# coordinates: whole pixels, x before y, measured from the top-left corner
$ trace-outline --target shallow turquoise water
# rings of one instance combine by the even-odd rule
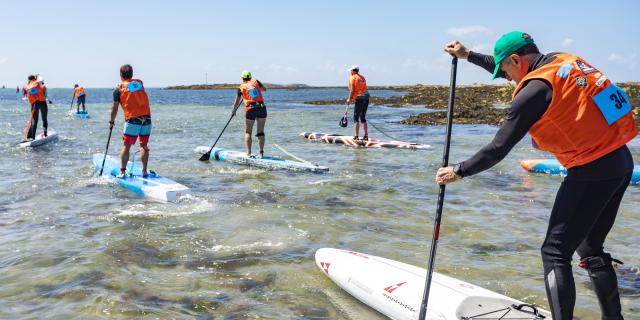
[[[341,247],[386,257],[425,267],[438,191],[432,180],[441,160],[444,127],[406,126],[397,123],[402,117],[420,112],[421,108],[396,109],[372,105],[367,117],[377,126],[401,139],[435,146],[427,151],[357,149],[309,142],[299,136],[302,130],[350,134],[352,129],[337,127],[344,106],[306,106],[300,101],[338,98],[347,95],[340,90],[268,91],[267,154],[285,156],[272,143],[310,161],[331,167],[331,173],[321,175],[259,170],[220,162],[202,163],[192,149],[198,145],[211,145],[228,118],[234,90],[191,91],[167,91],[150,89],[154,122],[150,168],[191,188],[194,196],[174,205],[149,201],[94,176],[91,155],[105,150],[111,90],[87,89],[90,120],[67,118],[71,90],[51,89],[50,127],[60,133],[60,141],[31,151],[15,148],[28,116],[28,108],[11,89],[0,90],[0,170],[4,177],[0,183],[0,318],[24,319],[41,317],[64,318],[203,318],[242,319],[250,317],[281,319],[382,318],[333,285],[314,265],[313,254],[320,247]],[[513,297],[546,306],[539,253],[548,215],[561,178],[527,174],[518,165],[520,159],[546,157],[524,140],[497,167],[448,187],[436,270]],[[628,265],[639,265],[640,187],[629,187],[616,224],[605,247]],[[451,161],[462,161],[490,140],[497,129],[490,126],[455,125]],[[596,319],[598,307],[583,270],[575,270],[578,292],[577,314],[582,319]],[[242,151],[242,116],[232,121],[218,145]],[[640,313],[640,297],[625,295],[622,300],[628,316]],[[120,144],[119,134],[113,136],[109,153],[115,156]],[[630,144],[637,163],[640,158],[640,138]],[[371,136],[383,137],[372,128]],[[376,95],[398,94],[386,91]]]

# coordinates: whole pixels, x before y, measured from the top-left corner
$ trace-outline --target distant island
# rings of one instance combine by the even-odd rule
[[[239,83],[236,84],[224,83],[222,84],[204,84],[182,85],[169,86],[161,89],[165,90],[202,90],[225,89],[238,89]],[[263,83],[267,89],[278,90],[302,90],[325,89],[342,89],[347,90],[347,86],[312,86],[305,84],[281,84]],[[370,86],[369,89],[374,90],[390,90],[401,91],[411,87],[412,86]]]

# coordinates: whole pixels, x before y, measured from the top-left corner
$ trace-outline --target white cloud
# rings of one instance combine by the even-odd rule
[[[485,34],[491,34],[492,30],[485,26],[477,25],[472,25],[474,26],[453,27],[448,29],[447,32],[452,35],[459,37],[463,37],[468,35],[480,33]]]
[[[476,44],[471,47],[470,50],[476,52],[482,53],[491,52],[493,48],[493,44],[489,43],[479,43],[481,44]]]
[[[623,64],[627,66],[631,69],[635,69],[638,63],[637,54],[635,53],[625,56],[614,52],[609,55],[608,60],[609,61],[618,64]]]
[[[0,57],[0,64],[6,63],[8,60],[8,58],[6,57]]]
[[[609,61],[619,63],[624,63],[625,59],[623,56],[616,53],[611,53],[608,58]]]
[[[562,46],[565,47],[569,47],[574,43],[574,39],[570,38],[565,38],[562,42]]]

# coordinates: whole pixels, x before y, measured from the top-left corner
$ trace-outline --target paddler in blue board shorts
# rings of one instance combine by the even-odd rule
[[[140,149],[142,165],[142,174],[145,179],[148,175],[147,168],[149,153],[148,143],[152,128],[150,107],[149,100],[141,80],[133,79],[133,69],[131,65],[125,63],[120,69],[121,81],[117,86],[113,93],[113,102],[109,124],[111,129],[114,125],[118,110],[118,106],[122,106],[124,114],[125,122],[123,132],[123,146],[120,152],[121,160],[120,174],[116,177],[124,178],[126,173],[126,169],[129,158],[130,147],[135,144],[138,138],[140,139]]]
[[[472,52],[457,41],[449,42],[444,51],[477,65],[492,73],[494,78],[502,77],[516,82],[512,103],[504,122],[492,142],[484,147],[471,158],[452,166],[439,169],[436,176],[437,184],[447,184],[489,169],[502,160],[528,132],[539,149],[551,152],[568,171],[559,189],[550,215],[547,233],[541,249],[547,296],[554,320],[573,320],[573,311],[576,300],[576,292],[571,263],[573,253],[577,252],[580,258],[579,266],[587,270],[600,305],[602,319],[623,319],[616,275],[612,262],[618,261],[604,250],[604,242],[613,225],[622,199],[632,176],[633,160],[627,145],[638,133],[627,94],[600,71],[580,57],[565,53],[541,54],[531,36],[523,32],[513,31],[502,36],[495,44],[493,56]]]
[[[266,87],[259,81],[252,78],[251,72],[244,70],[241,75],[243,83],[239,86],[233,106],[232,115],[235,115],[238,108],[243,100],[245,105],[245,130],[244,139],[247,157],[251,157],[252,133],[253,124],[257,121],[257,132],[256,137],[258,138],[260,151],[260,158],[264,157],[265,134],[264,131],[267,115],[267,110],[262,91],[266,91]]]

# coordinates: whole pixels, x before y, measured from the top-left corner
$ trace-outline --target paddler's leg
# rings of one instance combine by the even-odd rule
[[[251,138],[253,125],[255,121],[256,120],[246,119],[245,120],[245,130],[244,139],[246,151],[246,154],[248,157],[251,156],[252,137]]]
[[[354,117],[353,115],[355,133],[354,140],[358,141],[359,137],[360,125],[359,121],[360,121],[361,106],[359,103],[357,99],[356,98],[354,105]]]
[[[140,144],[140,149],[142,165],[142,174],[144,178],[148,176],[147,166],[149,157],[149,151],[148,144],[152,128],[151,118],[145,118],[140,128],[139,134]]]
[[[48,106],[46,102],[37,102],[41,104],[40,107],[40,111],[42,115],[43,128],[44,132],[44,136],[47,136],[48,124]]]
[[[599,302],[603,319],[622,319],[622,315],[617,276],[612,264],[612,260],[611,255],[605,252],[603,245],[607,236],[615,221],[620,203],[628,186],[631,175],[630,173],[628,179],[624,180],[614,195],[611,199],[587,236],[577,249],[577,253],[581,257],[580,266],[585,268],[588,272],[595,292]]]
[[[262,118],[257,118],[257,135],[256,135],[259,141],[260,156],[263,157],[264,155],[265,136],[264,131],[265,126],[266,122],[266,117]]]
[[[126,169],[130,154],[130,149],[132,145],[132,144],[125,141],[120,151],[121,162],[120,173],[117,177],[118,178],[124,178],[126,174]]]
[[[32,106],[32,110],[33,116],[27,138],[35,139],[37,130],[37,126],[39,118],[39,106],[37,102],[35,102]]]
[[[624,179],[620,178],[601,181],[574,181],[570,171],[558,191],[549,221],[548,231],[541,250],[543,263],[547,295],[552,314],[554,319],[573,319],[573,312],[576,294],[571,264],[572,255],[587,236],[607,206],[610,200],[620,187]]]
[[[359,100],[360,105],[361,103],[360,122],[362,124],[364,132],[363,141],[368,141],[368,128],[367,124],[366,115],[369,103],[369,99],[357,99],[356,102],[357,104]]]

